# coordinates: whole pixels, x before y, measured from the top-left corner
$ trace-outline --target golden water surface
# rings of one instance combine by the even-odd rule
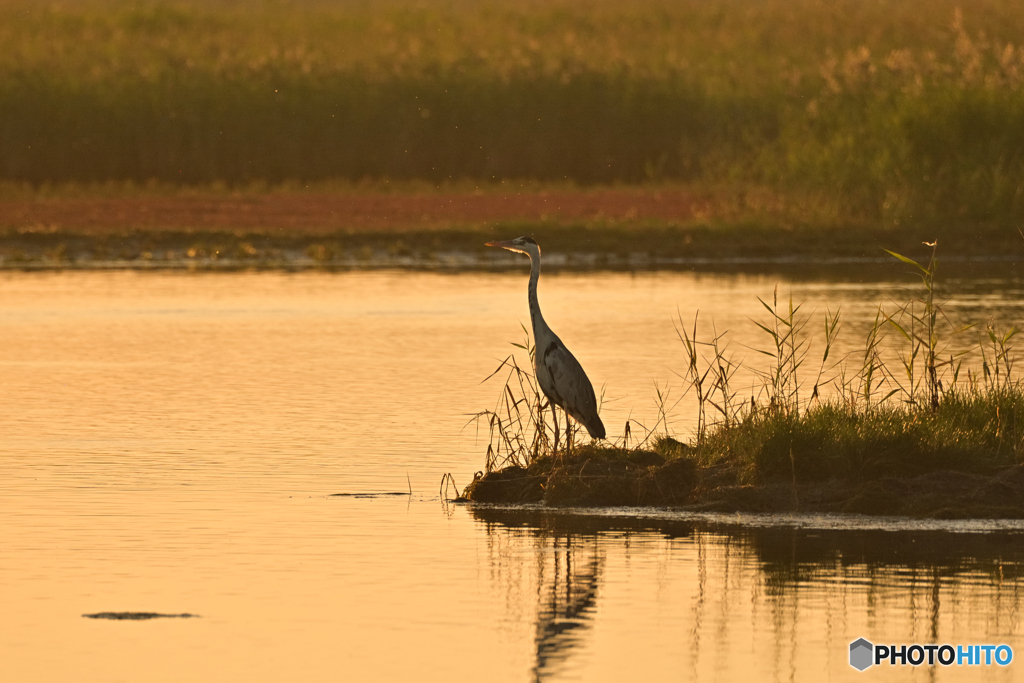
[[[847,663],[848,642],[862,636],[877,642],[1008,643],[1023,656],[1018,568],[1024,549],[1017,526],[859,527],[827,518],[781,520],[643,518],[631,510],[614,517],[467,507],[442,502],[437,486],[446,472],[462,487],[482,465],[487,438],[468,422],[470,414],[493,406],[499,386],[481,382],[523,337],[520,323],[528,324],[525,273],[441,274],[388,271],[343,273],[13,273],[0,276],[0,598],[0,679],[13,681],[556,680],[854,680],[864,679],[1013,680],[1017,667],[853,671]],[[774,274],[600,273],[544,275],[540,298],[546,317],[605,395],[602,415],[613,437],[629,418],[652,426],[658,417],[654,385],[681,396],[682,353],[672,319],[695,314],[733,335],[738,357],[763,344],[751,322],[777,283],[816,316],[842,304],[850,335],[842,350],[854,352],[878,302],[903,297],[910,280]],[[1021,283],[1010,276],[961,280],[950,315],[1019,321]],[[81,615],[125,611],[199,615],[143,621],[95,620]],[[684,437],[693,423],[687,397],[671,413],[669,427]]]

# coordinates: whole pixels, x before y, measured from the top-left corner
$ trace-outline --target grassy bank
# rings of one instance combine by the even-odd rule
[[[551,430],[534,377],[513,359],[506,361],[507,380],[496,408],[480,414],[490,427],[491,439],[484,473],[465,490],[466,499],[487,502],[542,502],[555,505],[671,505],[698,510],[849,512],[954,517],[1024,517],[1024,388],[1016,375],[1013,345],[1018,331],[976,326],[951,327],[941,309],[935,286],[935,260],[925,265],[912,262],[923,278],[922,298],[903,304],[882,305],[860,351],[840,360],[829,356],[842,327],[841,311],[826,313],[821,328],[825,337],[821,357],[809,357],[808,320],[791,301],[765,300],[766,318],[755,322],[764,334],[764,347],[754,349],[768,360],[754,372],[761,380],[760,389],[746,397],[734,384],[738,366],[724,336],[699,338],[697,321],[677,327],[689,363],[679,374],[688,382],[683,393],[692,396],[697,418],[693,436],[685,441],[668,434],[665,400],[654,428],[628,423],[625,434],[604,444],[590,443],[551,452]],[[967,365],[966,358],[980,358],[979,366]]]
[[[962,8],[950,0],[869,3],[819,0],[540,3],[464,2],[341,6],[309,1],[265,3],[125,2],[110,0],[37,4],[13,0],[0,6],[0,178],[33,182],[129,180],[185,183],[384,178],[434,181],[524,179],[600,183],[675,180],[766,186],[784,196],[812,196],[833,216],[885,223],[984,221],[1010,225],[1021,218],[1024,169],[1024,53],[1016,42],[1024,32],[1024,11],[1018,3],[984,0]]]

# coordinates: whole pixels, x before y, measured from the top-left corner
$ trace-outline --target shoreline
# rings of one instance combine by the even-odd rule
[[[884,477],[858,482],[839,479],[797,483],[777,479],[758,484],[737,484],[722,468],[697,466],[683,457],[659,461],[656,454],[639,452],[634,462],[576,461],[550,470],[545,462],[528,469],[514,466],[487,473],[471,482],[457,500],[461,502],[506,505],[540,505],[553,508],[590,507],[604,509],[618,507],[672,510],[681,513],[820,514],[855,514],[873,517],[902,517],[914,519],[983,520],[1024,519],[1024,465],[1008,466],[988,475],[949,470],[938,470],[911,477]]]
[[[1014,226],[952,221],[942,225],[887,225],[877,221],[839,218],[834,211],[808,211],[792,198],[750,203],[741,190],[651,186],[587,188],[496,188],[477,189],[311,191],[225,192],[181,189],[176,195],[160,191],[104,195],[105,188],[66,188],[24,195],[0,193],[0,270],[110,269],[234,270],[245,269],[378,269],[469,270],[515,268],[519,260],[484,247],[485,241],[531,234],[542,246],[547,269],[592,270],[632,270],[887,263],[886,248],[913,258],[924,258],[930,250],[923,243],[938,240],[944,262],[1013,262],[1024,259],[1024,239]]]
[[[0,256],[0,272],[117,271],[164,272],[316,271],[337,272],[385,270],[400,270],[438,272],[516,272],[522,269],[522,263],[514,260],[498,261],[467,252],[440,253],[426,257],[393,257],[383,253],[363,258],[333,259],[327,262],[308,256],[302,249],[278,258],[261,260],[229,258],[145,258],[102,260],[68,257],[54,259],[43,254],[27,258],[6,259]],[[545,269],[550,272],[669,272],[690,271],[713,272],[762,272],[790,268],[850,268],[857,267],[880,268],[894,265],[891,258],[845,257],[822,259],[810,256],[747,258],[620,258],[591,254],[556,254],[546,255]],[[946,257],[944,265],[955,268],[983,267],[987,265],[1010,266],[1023,259],[1020,255],[993,255],[984,256]]]
[[[589,528],[614,529],[668,529],[698,525],[710,528],[754,533],[796,532],[814,534],[822,531],[853,534],[868,533],[936,534],[942,537],[950,533],[962,535],[1023,534],[1024,520],[983,518],[951,519],[920,518],[901,516],[867,515],[855,513],[789,513],[693,512],[671,507],[647,507],[625,506],[603,507],[559,507],[540,504],[510,504],[457,501],[481,520],[521,526],[525,520],[543,520],[547,526],[557,525],[562,520],[571,520],[574,525],[584,524]]]

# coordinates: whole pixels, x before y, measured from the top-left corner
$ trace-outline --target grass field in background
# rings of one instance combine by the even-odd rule
[[[654,181],[755,187],[813,202],[823,221],[854,218],[886,225],[984,222],[1011,227],[1024,218],[1024,48],[1024,5],[1003,0],[981,0],[963,5],[945,0],[835,0],[735,0],[382,3],[255,2],[124,2],[109,0],[40,3],[7,0],[0,10],[0,180],[41,184],[159,181],[164,184],[245,186],[330,180],[359,181],[493,182],[511,179],[577,184],[642,184]]]

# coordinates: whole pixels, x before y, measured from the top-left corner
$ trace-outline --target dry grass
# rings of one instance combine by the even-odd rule
[[[761,351],[769,366],[760,370],[761,396],[739,401],[730,381],[737,367],[721,334],[702,342],[697,323],[677,327],[688,360],[682,376],[698,405],[697,429],[688,443],[662,432],[630,445],[623,439],[552,453],[544,436],[543,412],[534,412],[527,421],[512,419],[513,411],[538,410],[540,400],[530,375],[513,364],[518,387],[503,386],[504,403],[491,412],[492,446],[488,451],[487,472],[500,471],[474,480],[465,494],[475,500],[541,501],[552,504],[639,505],[688,505],[704,509],[837,510],[897,514],[1024,516],[1017,497],[1024,490],[1024,388],[1014,371],[1015,327],[1001,332],[989,326],[974,347],[982,366],[964,368],[969,326],[955,327],[946,320],[937,294],[935,244],[930,262],[922,263],[893,254],[918,269],[923,284],[920,299],[880,309],[860,352],[844,359],[829,360],[842,324],[839,312],[826,314],[823,324],[825,342],[820,360],[809,358],[808,319],[792,301],[762,300],[768,319],[756,322],[768,343]]]
[[[486,2],[347,4],[296,1],[268,3],[104,0],[44,3],[12,0],[0,4],[0,149],[0,178],[37,184],[57,181],[249,184],[385,178],[445,182],[521,179],[588,184],[669,180],[765,188],[793,203],[810,202],[832,223],[851,217],[888,225],[955,220],[1012,225],[1021,218],[1024,159],[1023,6],[1004,0],[983,0],[958,8],[957,1],[753,0]]]

